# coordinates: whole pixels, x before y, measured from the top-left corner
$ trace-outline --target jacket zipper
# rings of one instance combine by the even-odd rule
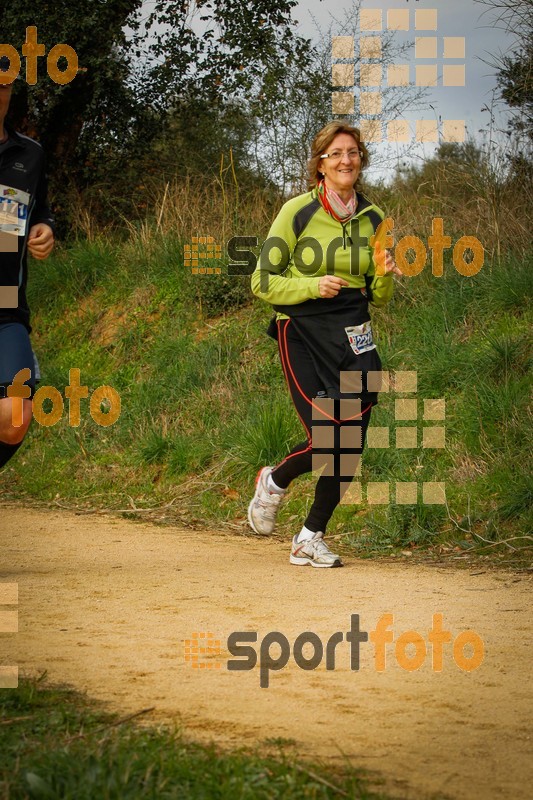
[[[343,234],[343,249],[346,250],[347,248],[347,243],[352,246],[353,242],[351,236],[346,232],[347,226],[351,222],[353,218],[346,223],[341,223]]]
[[[347,235],[346,230],[348,224],[349,224],[361,214],[369,210],[374,208],[373,203],[359,212],[353,217],[345,223],[341,222],[341,224],[343,235],[343,249],[346,250],[346,245],[347,241],[352,246],[353,242],[350,235]]]

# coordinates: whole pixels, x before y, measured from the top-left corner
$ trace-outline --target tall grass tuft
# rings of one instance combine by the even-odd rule
[[[252,396],[247,410],[233,422],[229,432],[228,446],[232,461],[240,472],[254,471],[265,465],[274,465],[285,457],[291,448],[304,438],[304,434],[287,397],[278,393],[277,396],[263,396],[259,402]]]

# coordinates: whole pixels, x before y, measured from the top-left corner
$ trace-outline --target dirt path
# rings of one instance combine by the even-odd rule
[[[432,795],[473,800],[530,798],[533,779],[531,724],[533,718],[530,603],[531,578],[474,569],[466,571],[404,563],[396,564],[349,560],[345,569],[321,570],[289,566],[288,543],[136,524],[116,519],[0,507],[1,552],[0,581],[19,584],[19,632],[0,636],[0,664],[17,664],[25,673],[46,670],[51,681],[66,681],[124,713],[154,705],[150,719],[181,720],[190,736],[231,744],[252,744],[272,736],[296,740],[296,754],[340,759],[343,752],[353,763],[381,773],[400,798],[418,798]],[[257,652],[266,633],[279,630],[291,644],[302,631],[315,631],[325,642],[335,631],[349,631],[351,614],[360,614],[361,630],[372,631],[383,613],[392,613],[395,640],[405,631],[416,629],[429,645],[426,659],[418,671],[406,671],[396,662],[394,644],[388,644],[386,670],[375,671],[373,643],[362,643],[360,671],[350,670],[350,646],[345,640],[337,646],[335,671],[326,671],[324,661],[313,671],[300,670],[291,657],[285,669],[270,673],[270,688],[259,688],[259,670],[228,671],[227,636],[234,631],[258,631]],[[428,634],[433,614],[441,612],[453,639],[468,628],[476,631],[485,644],[485,661],[473,672],[461,671],[454,661],[451,645],[445,645],[442,672],[433,672]],[[202,664],[220,663],[220,668],[194,668],[184,659],[184,641],[199,631],[213,632],[221,641],[222,655],[200,660]]]

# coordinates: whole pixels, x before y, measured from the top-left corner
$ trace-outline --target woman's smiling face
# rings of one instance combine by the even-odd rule
[[[327,187],[332,189],[342,196],[350,193],[358,178],[361,168],[361,158],[359,154],[359,146],[357,141],[351,134],[339,133],[332,141],[327,149],[327,153],[342,153],[341,157],[321,158],[318,169],[324,175]]]

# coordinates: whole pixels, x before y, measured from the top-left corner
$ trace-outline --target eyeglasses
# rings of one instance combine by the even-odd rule
[[[363,152],[357,149],[353,149],[348,151],[344,151],[336,150],[329,153],[322,154],[320,157],[322,159],[329,158],[333,161],[337,161],[341,159],[344,155],[348,155],[350,160],[362,159],[364,155]]]

